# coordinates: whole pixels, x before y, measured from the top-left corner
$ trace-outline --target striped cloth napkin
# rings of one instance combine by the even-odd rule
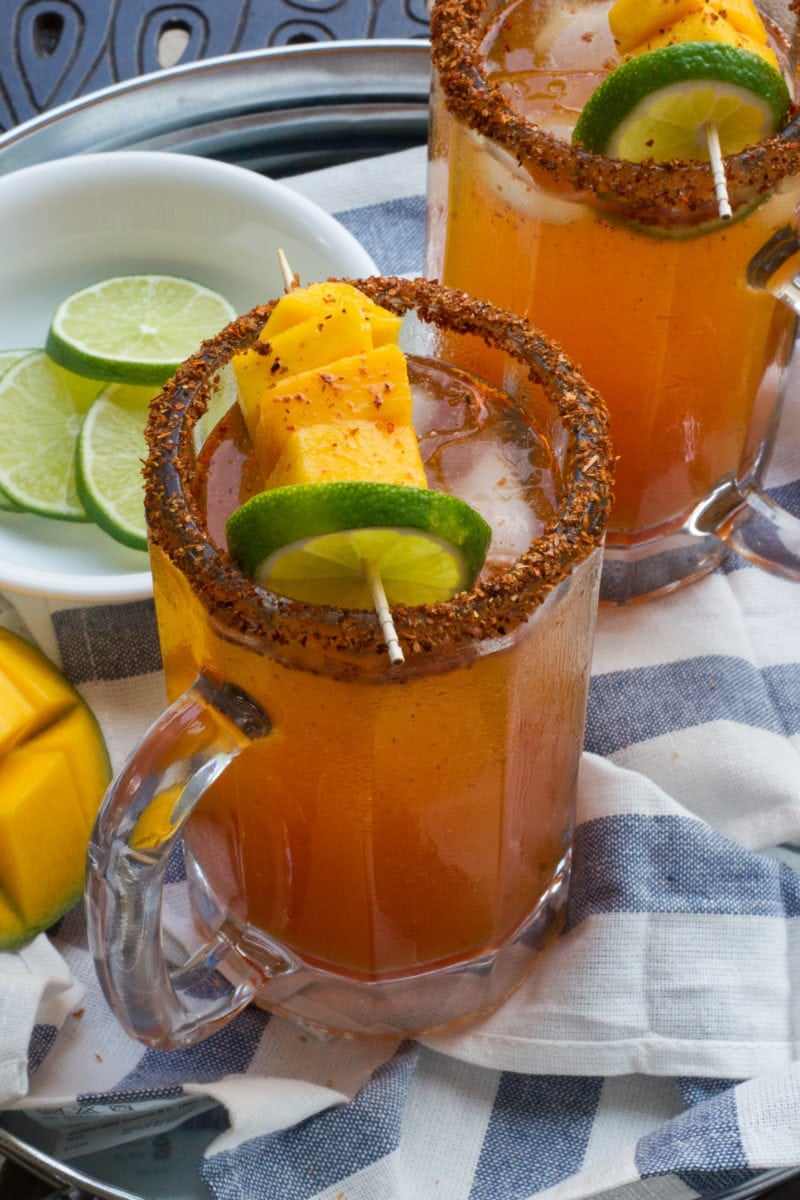
[[[19,954],[0,956],[0,1108],[25,1111],[54,1133],[54,1152],[64,1158],[187,1121],[208,1148],[198,1167],[197,1194],[228,1200],[671,1200],[748,1193],[763,1171],[800,1164],[800,873],[800,633],[800,589],[731,558],[716,574],[670,597],[600,614],[580,785],[575,872],[566,929],[541,968],[495,1015],[460,1032],[413,1044],[318,1041],[252,1007],[210,1039],[184,1052],[156,1052],[126,1038],[108,1012],[95,981],[79,909]],[[151,602],[83,606],[9,594],[0,605],[0,621],[34,639],[73,679],[102,722],[115,766],[165,702]],[[291,186],[325,204],[358,236],[385,273],[422,270],[425,158],[423,149],[294,179]],[[784,502],[800,511],[800,417],[792,413],[771,483]]]

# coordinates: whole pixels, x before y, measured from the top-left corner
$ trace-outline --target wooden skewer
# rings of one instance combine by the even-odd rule
[[[719,215],[722,220],[729,220],[732,216],[732,209],[730,204],[727,183],[716,123],[710,122],[705,126],[705,130]]]
[[[392,666],[405,662],[403,651],[398,638],[396,629],[380,575],[374,562],[362,558],[362,567],[369,587],[372,600]],[[299,277],[293,273],[283,250],[279,248],[277,253],[285,290],[288,294],[299,286]]]
[[[404,662],[404,655],[398,639],[397,634],[380,575],[376,566],[373,562],[367,559],[362,559],[362,564],[367,582],[369,586],[375,610],[378,617],[389,657],[393,666]]]
[[[283,250],[279,247],[277,254],[285,291],[288,294],[299,286],[299,277],[293,273]]]

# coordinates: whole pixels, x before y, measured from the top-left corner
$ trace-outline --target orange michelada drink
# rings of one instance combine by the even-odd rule
[[[370,280],[358,287],[404,321],[402,333],[422,477],[416,484],[390,484],[387,492],[400,506],[390,524],[422,529],[411,509],[429,491],[432,507],[467,505],[491,537],[480,571],[467,589],[429,603],[390,603],[400,658],[393,658],[370,600],[339,607],[314,602],[323,577],[301,537],[293,545],[305,564],[291,583],[282,551],[253,570],[237,519],[285,496],[351,495],[321,482],[298,484],[287,457],[297,452],[308,470],[329,472],[353,439],[366,436],[354,408],[333,439],[316,425],[297,451],[298,414],[311,396],[288,384],[276,408],[281,448],[253,437],[248,408],[236,403],[230,361],[245,347],[257,369],[266,342],[253,340],[270,310],[260,310],[228,328],[169,384],[150,416],[147,503],[157,616],[171,708],[119,779],[95,838],[94,942],[119,948],[101,955],[100,973],[113,1007],[130,1032],[155,1045],[178,1045],[204,1035],[250,998],[309,1027],[355,1035],[394,1036],[442,1027],[492,1008],[523,978],[562,922],[568,880],[577,770],[582,743],[603,530],[609,503],[609,454],[602,403],[565,356],[520,319],[424,281]],[[126,925],[132,873],[144,854],[161,865],[183,820],[184,860],[199,947],[187,950],[192,970],[165,961],[171,941]],[[502,367],[503,390],[440,358],[443,346],[466,361],[473,342]],[[387,596],[412,569],[382,556],[381,572]],[[149,877],[136,912],[160,910],[160,886]],[[395,402],[386,381],[368,380],[378,412]],[[148,972],[134,980],[123,947],[133,939]],[[440,523],[428,549],[433,557],[459,540]],[[264,464],[293,483],[264,487]],[[325,369],[321,395],[336,392],[336,368]],[[401,418],[367,436],[397,438]],[[157,759],[163,785],[142,784]],[[224,410],[217,421],[199,414],[210,402]],[[365,441],[362,462],[385,464]],[[352,392],[339,392],[335,404],[355,405]],[[275,510],[263,536],[274,536]]]
[[[577,121],[598,86],[629,58],[609,23],[611,0],[511,0],[503,5],[486,0],[438,0],[432,30],[436,76],[429,184],[428,274],[525,315],[563,345],[608,402],[618,461],[602,597],[619,602],[671,588],[712,568],[726,550],[717,536],[720,512],[731,513],[762,461],[781,382],[794,338],[795,314],[755,281],[763,248],[792,228],[799,191],[800,150],[789,134],[725,160],[733,218],[722,218],[707,161],[628,161],[588,152],[572,141]],[[662,4],[661,32],[644,43],[645,52],[671,44],[669,22],[685,12],[691,38],[705,36],[697,14],[704,1]],[[765,22],[767,49],[791,83],[793,68],[792,48],[782,29]],[[640,4],[636,21],[657,8],[657,0]],[[740,1],[727,9],[735,16],[749,7]],[[780,259],[763,266],[768,275]]]

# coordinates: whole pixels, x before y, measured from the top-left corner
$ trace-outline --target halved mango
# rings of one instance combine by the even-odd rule
[[[0,951],[22,945],[55,921],[81,897],[83,890],[87,847],[91,829],[111,773],[105,744],[96,720],[78,692],[42,654],[20,638],[0,628],[0,701],[2,708],[0,747]]]

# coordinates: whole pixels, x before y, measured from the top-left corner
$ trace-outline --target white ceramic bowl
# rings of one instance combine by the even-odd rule
[[[242,168],[194,156],[146,151],[116,151],[54,160],[0,177],[0,349],[42,347],[55,306],[65,295],[93,281],[123,273],[171,273],[193,278],[225,294],[239,313],[282,292],[276,249],[283,248],[294,271],[306,282],[334,275],[360,276],[375,273],[374,263],[353,236],[328,214],[287,187]],[[124,549],[94,526],[2,512],[0,516],[0,588],[84,601],[131,599],[147,596],[152,591],[146,553]]]

